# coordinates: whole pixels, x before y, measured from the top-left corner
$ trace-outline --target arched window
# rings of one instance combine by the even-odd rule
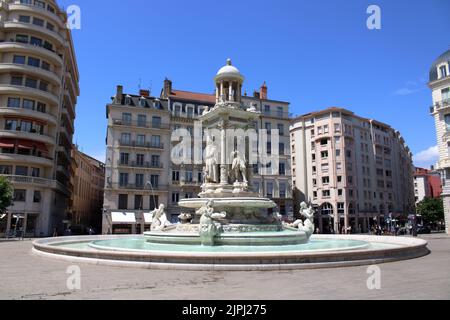
[[[322,215],[330,215],[330,216],[334,215],[334,211],[333,206],[329,203],[325,203],[320,207],[320,211]]]

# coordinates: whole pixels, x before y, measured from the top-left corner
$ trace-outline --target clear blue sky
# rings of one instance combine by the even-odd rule
[[[126,92],[137,92],[140,79],[143,87],[153,87],[153,95],[158,95],[165,77],[170,77],[177,89],[212,93],[214,75],[229,56],[246,77],[245,89],[250,93],[267,80],[270,98],[291,101],[293,114],[302,114],[331,106],[345,107],[360,115],[385,122],[401,131],[415,155],[437,144],[433,120],[428,112],[431,104],[431,93],[427,86],[428,74],[432,61],[450,47],[450,0],[425,0],[421,1],[401,0],[323,0],[297,1],[231,0],[223,1],[117,0],[103,1],[81,0],[59,0],[61,6],[78,5],[81,9],[82,30],[74,30],[73,34],[81,78],[81,95],[78,101],[75,140],[84,151],[96,157],[104,158],[106,128],[105,107],[114,93],[117,84],[123,84]],[[382,13],[382,29],[373,31],[366,28],[367,7],[372,4],[380,5]],[[419,165],[430,165],[434,160],[426,160],[433,150],[420,155]]]

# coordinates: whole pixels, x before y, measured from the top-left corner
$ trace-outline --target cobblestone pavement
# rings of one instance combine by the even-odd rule
[[[362,267],[276,272],[214,272],[162,271],[139,269],[109,267],[81,264],[81,290],[70,291],[67,287],[66,282],[68,277],[67,268],[72,264],[39,257],[31,254],[31,241],[0,242],[1,272],[0,299],[129,299],[134,300],[145,299],[158,300],[173,299],[216,300],[267,299],[271,300],[302,299],[450,299],[450,237],[443,235],[423,236],[429,243],[430,255],[418,259],[379,265],[382,273],[380,290],[368,290],[367,285],[367,267]]]

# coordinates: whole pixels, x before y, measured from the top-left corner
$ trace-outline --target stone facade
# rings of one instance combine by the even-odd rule
[[[444,208],[446,227],[446,232],[450,235],[450,49],[439,57],[433,64],[430,71],[430,79],[429,86],[432,91],[433,104],[430,109],[431,115],[434,117],[439,151],[439,161],[435,168],[441,173],[443,181],[443,191],[442,195],[444,203]]]
[[[360,117],[347,110],[339,108],[330,108],[325,110],[308,114],[294,119],[290,130],[292,154],[294,194],[295,203],[302,201],[311,202],[318,210],[316,224],[322,232],[339,232],[351,228],[351,232],[364,232],[375,223],[380,224],[391,213],[395,216],[405,216],[414,213],[414,196],[412,155],[399,132],[380,122]]]
[[[56,232],[62,234],[72,187],[70,183],[72,139],[74,132],[75,107],[79,91],[78,83],[79,77],[72,39],[70,30],[66,27],[67,15],[53,0],[33,1],[6,0],[0,3],[0,174],[5,176],[12,182],[15,189],[15,200],[7,215],[0,218],[0,235],[50,236]]]

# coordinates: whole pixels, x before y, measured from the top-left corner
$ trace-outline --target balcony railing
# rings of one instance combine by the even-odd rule
[[[161,143],[154,143],[150,142],[140,143],[136,141],[124,141],[120,140],[119,142],[120,146],[131,147],[141,148],[160,149],[164,149],[164,145]]]
[[[138,190],[150,192],[153,191],[167,191],[169,186],[165,185],[156,185],[150,186],[149,184],[145,184],[127,183],[128,184],[122,183],[124,184],[118,183],[109,183],[108,185],[107,183],[107,188],[111,189],[132,190]]]
[[[277,111],[276,110],[272,110],[268,111],[269,110],[265,110],[261,112],[263,116],[267,116],[271,117],[287,119],[292,118],[296,117],[295,116],[293,113]]]
[[[154,129],[169,130],[170,128],[170,124],[166,124],[154,122],[146,121],[124,121],[120,119],[113,119],[113,125],[120,126],[136,127],[139,128],[150,129],[148,128]]]
[[[440,110],[445,108],[450,107],[450,99],[445,99],[440,102],[438,102],[433,106],[430,107],[430,113],[434,113]]]
[[[16,151],[12,153],[4,152],[0,152],[1,155],[15,155],[33,157],[40,158],[53,161],[53,158],[52,158],[47,154],[37,151],[36,152],[30,151],[30,153],[28,154],[24,153],[20,153]]]
[[[146,169],[162,169],[164,168],[163,164],[159,163],[144,162],[142,163],[134,161],[125,163],[125,162],[118,161],[117,165],[121,167],[141,168]]]

